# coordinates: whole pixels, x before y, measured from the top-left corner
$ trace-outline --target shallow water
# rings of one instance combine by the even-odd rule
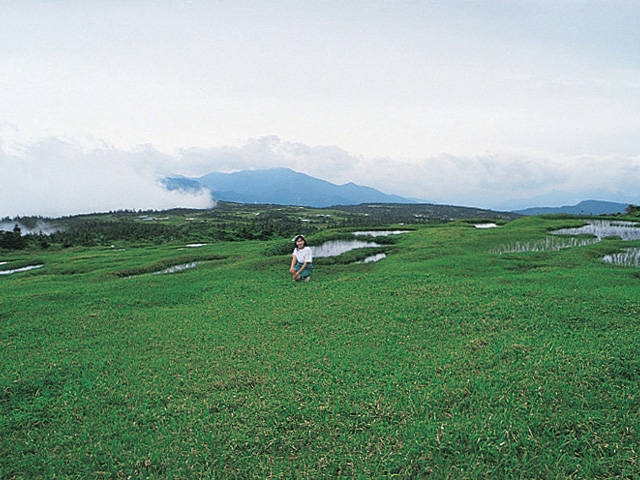
[[[19,268],[10,270],[4,270],[0,271],[0,275],[7,275],[31,270],[43,267],[45,265],[39,264],[41,265],[32,265]],[[4,262],[2,263],[6,263],[8,262]]]
[[[183,264],[179,265],[176,265],[160,271],[156,272],[153,273],[157,274],[169,274],[179,272],[187,269],[194,268],[202,262],[192,262],[190,263]]]
[[[572,235],[589,234],[593,235],[599,240],[612,236],[618,236],[624,240],[633,240],[640,239],[640,227],[639,223],[624,221],[596,220],[589,220],[587,225],[575,228],[567,228],[550,232],[555,235]]]
[[[495,249],[490,250],[490,253],[495,253],[499,254],[510,253],[533,252],[556,251],[567,248],[577,247],[589,245],[600,241],[595,238],[577,239],[579,238],[563,238],[548,236],[543,239],[523,242],[517,241],[509,244],[503,245]]]
[[[562,249],[590,245],[598,242],[607,237],[617,236],[626,241],[640,239],[640,225],[634,222],[622,221],[600,220],[588,220],[588,224],[581,227],[573,228],[566,228],[552,231],[550,235],[541,240],[525,242],[515,242],[490,250],[490,253],[504,254],[502,253],[556,251]],[[593,237],[589,238],[560,237],[560,235],[582,235],[584,234],[593,235]]]
[[[324,243],[319,246],[311,246],[313,257],[316,258],[329,257],[341,255],[341,254],[358,248],[379,247],[380,245],[374,242],[368,242],[356,240],[337,240],[333,241],[329,241]]]
[[[373,255],[368,257],[364,259],[362,263],[372,263],[377,262],[387,257],[385,253],[378,253],[380,254]]]
[[[640,248],[629,248],[631,249],[626,249],[622,252],[604,256],[603,259],[604,262],[627,267],[640,267]]]
[[[376,237],[383,236],[396,235],[410,232],[407,230],[388,230],[384,231],[361,231],[353,232],[354,235],[359,236],[367,236]]]

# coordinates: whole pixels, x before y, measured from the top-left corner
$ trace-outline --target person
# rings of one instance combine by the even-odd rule
[[[301,280],[307,282],[310,280],[313,267],[312,250],[308,245],[303,235],[296,235],[293,240],[294,240],[295,248],[292,254],[291,266],[289,270],[294,280],[299,281]]]

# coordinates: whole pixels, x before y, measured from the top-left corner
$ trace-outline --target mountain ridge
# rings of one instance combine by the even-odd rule
[[[276,167],[275,168],[242,170],[230,173],[210,172],[199,177],[172,176],[166,177],[161,181],[167,190],[180,190],[190,192],[196,192],[206,188],[214,200],[241,203],[288,205],[322,208],[334,206],[373,203],[387,204],[392,203],[406,204],[417,203],[431,203],[425,200],[384,193],[374,188],[350,182],[340,185],[299,172],[290,168]],[[510,212],[520,215],[561,214],[590,215],[600,215],[624,213],[629,204],[600,200],[585,200],[573,205],[567,205],[556,207],[539,206],[510,210]]]
[[[532,207],[511,211],[514,213],[531,216],[531,215],[552,214],[564,214],[587,215],[591,216],[596,215],[602,215],[620,213],[624,213],[629,204],[623,203],[599,200],[584,200],[575,205],[566,205],[558,207]]]
[[[424,201],[382,192],[371,187],[358,185],[352,182],[340,185],[286,168],[272,168],[268,169],[244,170],[230,173],[212,172],[196,178],[176,176],[166,177],[163,181],[164,186],[170,190],[196,191],[205,188],[210,191],[213,199],[241,203],[255,203],[325,207],[340,205],[354,205],[364,203],[416,203]]]

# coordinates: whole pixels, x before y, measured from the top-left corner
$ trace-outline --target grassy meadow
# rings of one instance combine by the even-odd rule
[[[601,262],[602,256],[639,243],[610,239],[583,247],[544,252],[492,253],[500,245],[543,238],[548,230],[576,223],[576,219],[525,217],[491,229],[477,229],[469,222],[414,226],[385,247],[388,258],[376,263],[318,261],[310,284],[293,283],[289,275],[289,240],[215,242],[194,248],[178,243],[63,248],[0,255],[10,265],[44,264],[42,268],[0,277],[0,479],[65,478],[225,478],[276,478],[593,479],[640,478],[640,271]],[[166,267],[199,261],[196,267],[170,274],[153,274]]]

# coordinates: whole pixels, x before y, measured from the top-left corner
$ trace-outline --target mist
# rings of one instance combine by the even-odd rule
[[[167,191],[160,182],[163,177],[171,173],[174,160],[146,145],[130,152],[104,145],[87,148],[72,142],[54,138],[48,138],[32,144],[14,145],[10,148],[0,143],[0,165],[1,177],[0,200],[0,217],[32,216],[55,217],[69,215],[131,209],[160,210],[177,207],[194,208],[211,208],[214,204],[208,191],[191,192]]]
[[[49,235],[57,232],[61,230],[61,228],[51,224],[42,220],[37,220],[34,226],[30,227],[20,222],[8,221],[0,222],[0,231],[13,231],[16,225],[19,227],[22,235],[34,234],[38,234]]]

